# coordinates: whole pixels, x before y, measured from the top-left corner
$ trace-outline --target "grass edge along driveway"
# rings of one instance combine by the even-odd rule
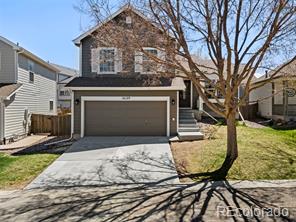
[[[262,129],[251,128],[244,126],[238,126],[238,142],[239,156],[229,173],[228,179],[248,180],[265,179],[296,179],[296,130],[275,130],[271,128],[260,128]],[[214,126],[219,128],[215,135],[215,138],[211,140],[196,141],[190,142],[176,142],[171,144],[171,146],[177,169],[185,168],[190,173],[206,172],[214,170],[221,166],[225,157],[226,147],[226,126]]]
[[[14,156],[8,154],[0,153],[0,190],[9,190],[23,188],[42,172],[42,171],[60,156],[57,154],[34,154]]]

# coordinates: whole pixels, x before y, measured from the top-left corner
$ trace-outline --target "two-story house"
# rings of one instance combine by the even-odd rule
[[[5,38],[0,36],[0,142],[14,140],[24,136],[29,132],[30,120],[31,114],[42,114],[55,115],[57,112],[56,106],[57,102],[56,84],[58,69],[43,60],[27,50],[12,42]]]
[[[203,137],[197,126],[197,122],[194,118],[193,110],[197,110],[206,115],[215,115],[207,106],[198,93],[191,81],[181,72],[175,71],[173,75],[163,75],[166,70],[158,72],[154,69],[150,73],[149,58],[142,52],[137,51],[131,52],[128,46],[135,43],[123,34],[125,29],[129,33],[129,27],[139,27],[152,26],[157,34],[145,33],[145,28],[140,30],[141,34],[140,42],[143,50],[163,59],[166,55],[165,51],[160,50],[163,35],[159,29],[151,23],[146,17],[131,6],[126,5],[98,25],[74,39],[74,44],[80,48],[80,76],[74,79],[66,86],[73,91],[72,102],[72,133],[81,137],[86,136],[177,136],[189,139],[199,139]],[[194,60],[208,73],[216,69],[213,63],[209,60],[193,56]],[[211,81],[204,86],[223,102],[224,98],[214,87],[217,79]],[[107,41],[111,38],[109,34],[121,39],[124,43],[119,47]],[[105,30],[108,23],[117,24],[119,32],[113,27],[109,32]],[[161,76],[156,84],[148,80],[154,75]],[[215,102],[209,93],[210,101]],[[100,40],[106,40],[103,45]],[[132,32],[137,32],[136,28]],[[243,90],[243,85],[239,90]]]
[[[60,70],[58,74],[57,81],[57,106],[58,112],[70,112],[71,106],[71,90],[65,87],[65,85],[78,76],[78,71],[74,69],[60,65],[52,63],[49,63],[53,66]]]
[[[106,33],[101,32],[102,25],[109,22],[113,22],[122,27],[128,29],[131,24],[136,23],[140,25],[147,24],[148,19],[132,7],[124,6],[110,17],[106,21],[83,34],[74,40],[75,45],[79,47],[80,51],[80,76],[75,78],[66,86],[72,90],[72,134],[82,137],[87,136],[173,136],[177,135],[179,125],[178,121],[179,117],[179,91],[186,89],[182,79],[171,76],[160,76],[157,81],[149,81],[152,76],[158,74],[149,72],[149,67],[146,62],[147,58],[140,52],[135,51],[127,53],[125,48],[118,48],[110,43],[100,45],[96,38],[97,35],[103,40]],[[157,34],[154,36],[144,34],[142,39],[146,45],[143,49],[157,56],[162,56],[160,51],[157,48],[161,47],[159,43],[162,36],[158,28],[151,24]],[[119,36],[115,29],[112,35]],[[129,39],[126,38],[126,45],[129,45]],[[184,106],[190,105],[185,102]]]

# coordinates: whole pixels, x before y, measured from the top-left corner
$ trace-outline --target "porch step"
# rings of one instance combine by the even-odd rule
[[[190,109],[180,109],[179,112],[179,124],[178,135],[179,141],[185,141],[200,140],[204,139],[204,135],[201,133],[194,115],[194,110]]]
[[[195,119],[191,118],[192,119],[179,119],[179,123],[184,123],[197,124],[197,121]]]
[[[189,113],[187,114],[180,114],[179,117],[181,119],[190,119],[194,118],[194,115]]]
[[[196,128],[194,127],[198,128],[196,123],[192,124],[193,123],[179,123],[179,129],[182,128]]]
[[[198,140],[202,140],[204,139],[204,135],[200,132],[178,132],[178,136],[180,141],[187,141]]]
[[[178,131],[181,132],[198,132],[201,130],[197,127],[181,127],[181,129],[180,127]]]

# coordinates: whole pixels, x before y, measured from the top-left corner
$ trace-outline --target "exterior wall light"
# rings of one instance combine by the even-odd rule
[[[173,105],[175,105],[175,100],[173,98],[171,101],[172,106]]]
[[[80,100],[78,99],[76,99],[75,102],[76,105],[79,105],[80,104]]]

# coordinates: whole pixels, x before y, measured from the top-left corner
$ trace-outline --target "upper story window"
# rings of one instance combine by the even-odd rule
[[[54,102],[55,101],[51,100],[49,102],[49,111],[53,111],[54,107]]]
[[[119,49],[112,47],[113,48],[109,48],[103,47],[105,48],[93,48],[91,51],[91,71],[95,73],[102,74],[115,74],[118,72],[122,71],[122,51]]]
[[[106,48],[104,49],[100,49],[99,54],[99,72],[102,73],[114,73],[115,71],[115,49],[111,48]]]
[[[160,56],[158,50],[154,48],[143,48],[144,52],[145,53],[136,52],[135,59],[135,72],[146,73],[152,73],[158,71],[159,67],[159,66],[152,58],[153,56],[158,57]]]
[[[62,96],[70,96],[70,94],[69,90],[60,90],[60,91],[59,95]]]
[[[32,83],[34,82],[34,71],[33,73],[34,68],[34,64],[30,59],[28,62],[29,79],[29,82]]]
[[[143,70],[144,73],[150,73],[156,70],[155,69],[155,68],[157,65],[153,60],[151,57],[152,56],[158,57],[158,53],[157,49],[150,48],[148,49],[144,49],[145,53],[143,54],[143,58],[142,62]],[[147,54],[147,55],[145,54],[146,52]]]

